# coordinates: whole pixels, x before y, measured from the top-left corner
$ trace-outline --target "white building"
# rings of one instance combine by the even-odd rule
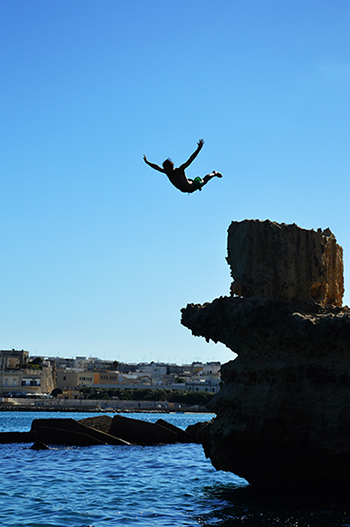
[[[202,375],[206,376],[209,375],[218,375],[220,371],[221,367],[221,364],[222,363],[214,361],[216,362],[207,362],[207,363],[203,365]]]

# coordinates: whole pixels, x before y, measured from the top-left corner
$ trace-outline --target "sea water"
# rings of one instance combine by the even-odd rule
[[[233,474],[215,470],[205,456],[201,445],[193,444],[162,445],[145,447],[137,446],[53,447],[49,450],[38,451],[30,449],[30,444],[0,445],[0,522],[3,527],[102,527],[135,526],[143,527],[190,526],[253,527],[257,526],[314,527],[350,527],[350,509],[347,503],[324,500],[319,502],[297,499],[287,496],[281,498],[252,492],[245,480]],[[0,412],[0,431],[29,431],[33,418],[68,417],[79,419],[101,414],[84,413],[15,412]],[[213,414],[162,414],[161,418],[184,429],[190,424],[211,419]],[[160,418],[159,414],[128,414],[128,416],[153,422]]]

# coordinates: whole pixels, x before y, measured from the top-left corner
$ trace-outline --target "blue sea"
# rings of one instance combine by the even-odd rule
[[[296,527],[350,527],[350,505],[341,501],[297,499],[290,496],[259,495],[248,486],[245,480],[233,474],[214,470],[200,445],[192,444],[163,445],[150,447],[126,446],[57,447],[46,451],[30,450],[30,444],[0,445],[1,472],[0,495],[0,524],[4,527],[106,527],[129,526],[147,527],[190,526],[253,527],[257,526]],[[14,412],[0,412],[0,431],[28,431],[34,418],[67,417],[78,419],[102,414],[85,413]],[[190,424],[211,419],[214,414],[126,414],[131,417],[154,422],[160,417],[184,429]]]

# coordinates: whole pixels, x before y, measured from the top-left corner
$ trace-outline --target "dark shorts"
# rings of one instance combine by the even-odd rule
[[[201,188],[204,184],[204,182],[200,177],[196,177],[193,181],[194,190],[193,191],[197,190],[201,190]]]

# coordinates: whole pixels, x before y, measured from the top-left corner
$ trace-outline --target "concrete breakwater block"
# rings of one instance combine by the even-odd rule
[[[38,440],[36,440],[32,446],[31,445],[30,449],[35,450],[51,450],[47,445]]]
[[[1,432],[0,435],[0,444],[23,443],[30,443],[36,440],[36,434],[32,432]]]
[[[127,442],[114,436],[93,428],[88,427],[72,419],[68,419],[35,419],[32,423],[31,431],[36,433],[36,438],[47,444],[58,444],[76,446],[86,446],[99,444],[120,445],[127,445]]]
[[[195,437],[197,441],[197,442],[202,444],[204,448],[208,444],[209,440],[209,433],[211,422],[212,421],[202,421],[204,422],[199,422],[192,425],[189,425],[186,429],[186,433],[190,435],[191,437]]]
[[[200,443],[199,439],[192,433],[185,431],[162,419],[158,419],[155,424],[142,420],[118,415],[113,418],[109,416],[103,415],[79,420],[78,422],[86,426],[98,429],[105,432],[123,439],[130,438],[126,440],[135,444],[147,444],[174,443]],[[172,433],[167,433],[164,429]]]
[[[70,418],[33,419],[30,432],[8,432],[0,433],[0,443],[22,443],[34,442],[33,449],[42,449],[41,445],[89,446],[94,445],[128,445],[132,444],[145,445],[184,443],[201,443],[195,434],[181,429],[160,418],[154,423],[118,415],[113,418],[103,415],[76,421]]]
[[[179,442],[178,434],[173,430],[171,430],[167,427],[154,423],[117,415],[113,417],[110,433],[131,443],[143,445],[164,444],[173,444]]]
[[[100,416],[89,417],[82,419],[77,420],[77,423],[79,423],[87,427],[96,429],[106,433],[109,434],[113,418],[107,415],[98,415]]]
[[[177,442],[182,443],[200,443],[199,439],[188,431],[187,430],[185,431],[166,421],[162,419],[158,419],[155,423],[166,428],[170,430],[176,434],[177,438]]]

